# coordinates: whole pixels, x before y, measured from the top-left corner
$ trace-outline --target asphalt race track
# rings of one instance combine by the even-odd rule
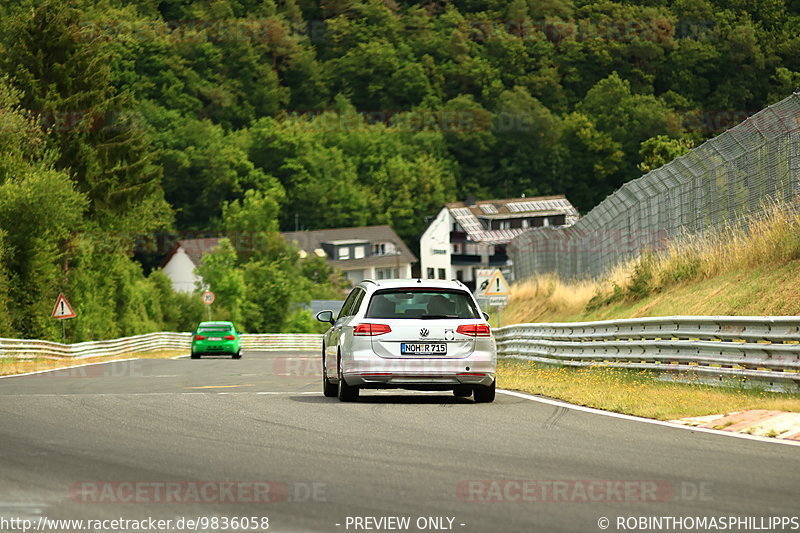
[[[797,515],[800,508],[800,448],[670,428],[576,411],[499,393],[494,404],[479,404],[444,393],[366,391],[358,403],[346,404],[321,396],[318,358],[315,354],[249,352],[240,361],[223,358],[125,361],[0,380],[0,517],[103,520],[156,518],[269,517],[269,531],[328,532],[360,531],[597,532],[602,517],[610,519],[609,531],[618,531],[617,517],[761,517]],[[407,517],[410,525],[384,521],[389,517]]]

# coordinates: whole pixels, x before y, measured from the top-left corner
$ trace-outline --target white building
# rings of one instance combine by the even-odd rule
[[[447,203],[432,221],[420,239],[421,277],[429,279],[459,279],[469,286],[475,281],[475,270],[481,268],[502,268],[511,266],[506,253],[506,246],[514,237],[531,228],[550,226],[569,226],[578,220],[580,214],[563,195],[554,196]],[[505,274],[510,274],[508,267]]]
[[[179,240],[172,248],[162,264],[162,270],[171,280],[173,288],[176,292],[192,293],[196,290],[197,284],[202,282],[202,278],[195,273],[195,268],[199,265],[203,255],[212,251],[218,246],[219,238],[203,238],[201,239],[191,239]]]

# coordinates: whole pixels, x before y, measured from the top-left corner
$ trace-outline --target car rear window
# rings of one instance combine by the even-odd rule
[[[210,326],[206,327],[201,327],[198,332],[209,333],[227,333],[231,332],[231,328],[228,326]]]
[[[372,295],[365,317],[370,318],[403,319],[450,319],[454,318],[471,319],[480,318],[479,313],[468,293],[463,291],[449,290],[401,289],[378,290]]]

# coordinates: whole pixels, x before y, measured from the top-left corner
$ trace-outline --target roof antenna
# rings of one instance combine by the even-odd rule
[[[418,281],[416,282],[421,283],[421,278],[418,278]]]

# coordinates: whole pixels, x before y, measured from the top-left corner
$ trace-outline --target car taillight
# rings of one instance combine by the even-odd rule
[[[227,335],[223,338],[226,340],[235,340],[235,336],[233,335]]]
[[[371,324],[363,323],[357,325],[354,329],[353,334],[356,336],[374,336],[383,334],[391,332],[391,329],[389,325],[381,324]]]
[[[205,340],[206,338],[206,336],[200,335],[196,335],[195,338],[195,340]]]
[[[491,335],[490,328],[488,324],[465,324],[460,326],[456,330],[457,332],[465,335],[479,337],[487,337]]]

